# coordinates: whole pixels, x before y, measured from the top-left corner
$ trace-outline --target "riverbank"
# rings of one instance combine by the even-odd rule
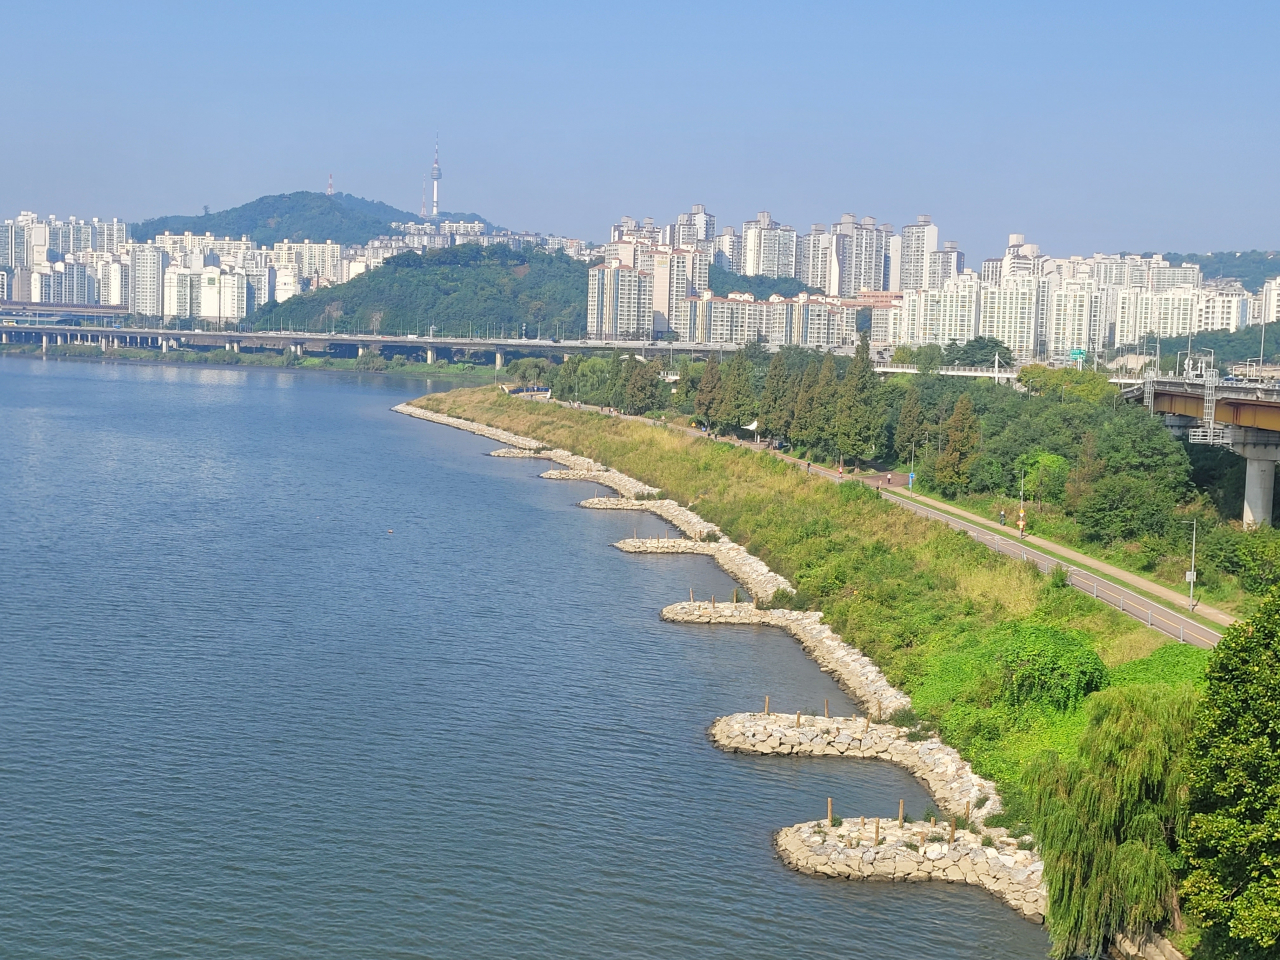
[[[1084,725],[1084,701],[1076,698],[1056,705],[1032,697],[1018,702],[1001,695],[1003,666],[1010,643],[1045,644],[1074,658],[1089,650],[1104,663],[1103,685],[1174,685],[1203,679],[1204,653],[1160,636],[1014,560],[994,556],[967,537],[896,510],[859,485],[823,483],[763,454],[695,438],[659,426],[503,397],[490,390],[459,390],[414,402],[468,421],[495,424],[543,445],[589,456],[686,504],[795,584],[795,596],[770,603],[820,613],[828,628],[871,659],[890,683],[911,697],[912,708],[894,719],[909,728],[909,739],[936,735],[996,786],[1006,811],[986,818],[986,826],[1024,835],[1027,810],[1020,786],[1021,766],[1045,749],[1073,757]]]
[[[393,408],[396,412],[480,435],[509,446],[490,455],[543,458],[569,465],[572,469],[542,473],[546,479],[579,479],[602,483],[620,492],[619,498],[592,498],[580,504],[586,508],[647,510],[661,516],[698,540],[634,539],[616,545],[630,552],[672,553],[695,552],[713,556],[727,572],[746,571],[739,579],[756,598],[753,603],[680,602],[662,609],[661,618],[670,622],[777,626],[796,637],[812,657],[870,712],[863,718],[795,718],[794,726],[770,713],[717,718],[708,730],[710,739],[729,752],[880,759],[904,767],[923,782],[940,808],[951,813],[953,830],[948,851],[955,845],[955,822],[976,831],[974,844],[1011,843],[1007,829],[983,827],[983,820],[1004,810],[995,784],[979,778],[955,750],[934,737],[915,737],[901,726],[871,721],[910,709],[910,699],[892,686],[872,662],[821,623],[821,614],[787,610],[760,610],[760,599],[775,600],[779,593],[791,594],[790,584],[753,557],[755,565],[742,563],[738,550],[716,526],[670,500],[652,499],[660,491],[595,462],[560,449],[547,449],[533,438],[406,404]],[[1046,893],[1039,881],[1044,865],[1030,852],[1015,885],[1001,863],[999,894],[1026,918],[1042,923]],[[793,836],[810,837],[813,829],[803,824],[778,832],[776,842],[785,863],[809,873],[810,859],[790,856]],[[831,855],[832,870],[816,871],[854,879],[884,872],[837,868],[838,857]],[[901,874],[917,880],[931,869],[932,861]],[[677,544],[713,549],[682,550]],[[938,876],[951,879],[945,871],[948,861]],[[1029,836],[1021,841],[1029,849]]]
[[[465,385],[493,384],[496,380],[493,367],[438,362],[434,364],[400,362],[379,357],[350,358],[306,356],[300,358],[289,353],[175,349],[167,351],[132,347],[103,350],[96,346],[70,344],[50,346],[43,352],[40,344],[0,344],[0,356],[101,362],[105,361],[173,366],[221,366],[318,371],[345,373],[351,372],[381,374],[423,380],[446,380]],[[508,378],[499,373],[496,382],[508,382]]]

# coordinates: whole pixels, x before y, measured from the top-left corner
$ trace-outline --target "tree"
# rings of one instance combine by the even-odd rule
[[[1106,465],[1097,455],[1096,435],[1091,431],[1086,432],[1082,440],[1080,452],[1075,466],[1070,470],[1064,491],[1064,504],[1068,512],[1074,512],[1082,501],[1092,490],[1094,484],[1103,475]]]
[[[661,362],[656,360],[648,363],[635,363],[628,374],[624,390],[623,411],[630,415],[639,415],[654,409],[660,405],[659,392],[659,377]]]
[[[899,409],[894,436],[894,449],[900,462],[906,462],[911,456],[915,445],[923,443],[925,435],[924,423],[925,419],[919,392],[915,386],[910,386],[904,396]]]
[[[741,351],[735,353],[725,369],[716,401],[710,415],[720,429],[733,429],[745,426],[755,418],[756,403],[752,388],[751,365],[745,352]]]
[[[980,426],[970,397],[966,392],[958,399],[952,415],[942,428],[946,439],[946,449],[936,459],[933,470],[934,482],[946,496],[954,496],[968,487],[971,465],[977,456],[980,440]]]
[[[759,407],[761,433],[774,439],[787,438],[795,406],[795,397],[798,386],[797,381],[789,375],[784,355],[780,352],[773,355],[767,372]]]
[[[868,335],[864,332],[860,337],[854,356],[840,388],[835,420],[837,445],[842,455],[852,460],[855,468],[861,459],[869,459],[884,447],[884,419],[878,406],[876,394],[878,383],[870,353]]]
[[[1071,464],[1064,457],[1041,450],[1037,450],[1020,456],[1015,462],[1015,467],[1025,476],[1025,488],[1040,506],[1047,499],[1051,502],[1060,502],[1063,496]]]
[[[811,446],[816,444],[821,430],[820,413],[816,405],[819,374],[819,363],[815,360],[811,360],[803,373],[796,395],[795,410],[791,419],[790,438],[796,446]]]
[[[1205,926],[1203,941],[1211,956],[1249,960],[1275,957],[1280,951],[1280,594],[1272,591],[1252,618],[1229,627],[1212,655],[1207,671],[1207,688],[1190,743],[1190,821],[1184,840],[1190,870],[1183,885],[1189,908]]]
[[[694,401],[695,416],[702,425],[710,426],[713,409],[719,395],[721,377],[718,362],[712,357],[707,360]]]
[[[994,364],[995,356],[999,356],[1001,366],[1012,366],[1014,362],[1013,355],[1007,346],[997,338],[980,336],[960,344],[955,341],[950,342],[943,352],[942,364],[948,366],[990,366]]]
[[[1048,922],[1054,957],[1084,955],[1096,958],[1117,932],[1143,936],[1155,929],[1181,925],[1175,870],[1178,865],[1177,836],[1186,819],[1185,744],[1193,725],[1195,693],[1191,686],[1134,685],[1102,690],[1087,701],[1088,721],[1078,747],[1078,759],[1063,760],[1050,751],[1029,764],[1023,778],[1032,806],[1032,822],[1045,864],[1044,878],[1048,891]]]
[[[1076,512],[1076,518],[1088,539],[1108,543],[1115,541],[1134,541],[1146,536],[1160,536],[1166,533],[1173,521],[1172,513],[1177,503],[1172,493],[1138,477],[1122,475],[1110,475],[1098,481],[1089,495],[1082,500]]]

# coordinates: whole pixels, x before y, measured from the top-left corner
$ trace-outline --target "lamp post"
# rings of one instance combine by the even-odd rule
[[[1195,607],[1194,592],[1194,587],[1196,578],[1195,552],[1196,548],[1197,518],[1190,521],[1181,521],[1184,525],[1188,523],[1193,526],[1191,552],[1191,568],[1186,574],[1186,579],[1189,589],[1189,610],[1193,612]]]

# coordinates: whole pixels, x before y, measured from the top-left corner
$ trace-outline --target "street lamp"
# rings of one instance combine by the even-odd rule
[[[1194,587],[1196,579],[1195,553],[1196,547],[1197,518],[1190,521],[1181,521],[1184,525],[1188,523],[1193,526],[1191,552],[1191,569],[1186,572],[1186,579],[1189,589],[1189,610],[1193,612],[1195,607],[1194,592]]]

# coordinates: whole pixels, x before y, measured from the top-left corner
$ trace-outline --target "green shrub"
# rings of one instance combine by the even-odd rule
[[[1200,557],[1203,562],[1237,576],[1242,588],[1255,595],[1261,595],[1280,582],[1280,532],[1269,526],[1247,531],[1221,526],[1211,531],[1202,539]]]
[[[1099,480],[1090,494],[1083,499],[1075,515],[1087,539],[1108,543],[1116,541],[1135,541],[1147,536],[1162,537],[1172,524],[1176,498],[1168,489],[1154,486],[1144,476],[1112,475]]]
[[[1108,670],[1083,634],[1047,625],[1020,623],[1000,631],[995,659],[1000,672],[1002,698],[1016,706],[1039,702],[1061,710],[1071,709],[1089,694],[1108,686]]]

